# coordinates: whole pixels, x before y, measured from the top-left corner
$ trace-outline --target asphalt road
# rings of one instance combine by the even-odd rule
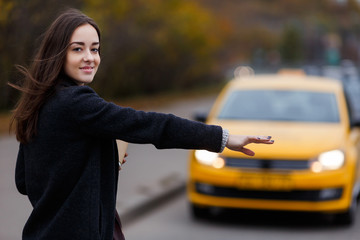
[[[210,219],[206,220],[194,220],[189,212],[189,208],[185,193],[172,201],[155,210],[126,226],[124,230],[126,238],[130,240],[175,240],[192,239],[221,240],[223,239],[230,240],[240,239],[249,240],[339,240],[343,239],[350,240],[356,240],[360,239],[360,211],[357,212],[357,220],[353,226],[349,227],[345,227],[337,225],[331,222],[331,218],[324,216],[305,214],[295,214],[272,212],[252,212],[234,211],[219,213]]]

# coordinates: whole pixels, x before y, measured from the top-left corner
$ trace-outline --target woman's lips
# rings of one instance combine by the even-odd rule
[[[83,72],[88,73],[92,73],[92,72],[94,68],[95,67],[85,66],[87,67],[82,67],[80,68]]]

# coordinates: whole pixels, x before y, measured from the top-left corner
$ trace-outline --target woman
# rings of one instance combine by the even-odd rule
[[[13,121],[17,138],[20,144],[16,167],[16,185],[20,193],[27,195],[34,208],[23,230],[23,239],[113,239],[118,171],[118,155],[115,139],[119,139],[132,143],[150,143],[159,148],[205,149],[220,153],[224,147],[250,155],[255,154],[244,146],[249,143],[273,143],[270,137],[230,135],[219,126],[213,126],[187,120],[169,114],[149,113],[121,107],[105,101],[86,85],[92,82],[100,63],[100,32],[95,22],[77,10],[68,10],[59,16],[46,32],[36,56],[29,69],[19,68],[26,77],[23,86],[9,84],[23,92],[22,96],[14,110]]]

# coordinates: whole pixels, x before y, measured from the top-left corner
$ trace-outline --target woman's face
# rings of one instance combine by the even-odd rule
[[[97,71],[100,61],[99,49],[100,45],[99,41],[99,37],[94,27],[89,24],[85,24],[76,28],[70,40],[70,45],[67,51],[66,58],[64,66],[64,70],[67,75],[72,78],[80,85],[91,83]]]

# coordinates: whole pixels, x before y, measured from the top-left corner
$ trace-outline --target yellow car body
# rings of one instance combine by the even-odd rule
[[[190,152],[188,195],[195,217],[203,217],[210,207],[270,210],[300,211],[332,213],[345,223],[353,223],[359,191],[359,183],[360,132],[358,122],[352,122],[347,99],[340,81],[325,78],[287,74],[255,75],[233,80],[227,84],[216,100],[207,118],[206,123],[220,125],[232,134],[272,136],[275,141],[273,145],[253,144],[247,145],[256,154],[252,157],[226,149],[218,155],[204,151],[194,151]],[[240,109],[229,109],[228,117],[222,117],[230,98],[236,94],[241,96],[234,100]],[[261,116],[261,112],[266,112],[275,105],[276,109],[284,112],[283,119],[276,119],[272,114]],[[322,121],[330,115],[321,104],[327,105],[329,101],[334,112],[332,121]],[[304,106],[297,106],[305,94],[309,95]],[[272,99],[263,98],[268,92],[272,92]],[[237,111],[240,116],[243,112],[251,116],[236,117]],[[313,95],[321,97],[311,101]],[[252,115],[261,117],[252,120]],[[308,115],[310,119],[299,119]],[[259,103],[253,104],[259,99]],[[311,112],[308,108],[314,108]],[[286,96],[281,100],[282,95]]]

